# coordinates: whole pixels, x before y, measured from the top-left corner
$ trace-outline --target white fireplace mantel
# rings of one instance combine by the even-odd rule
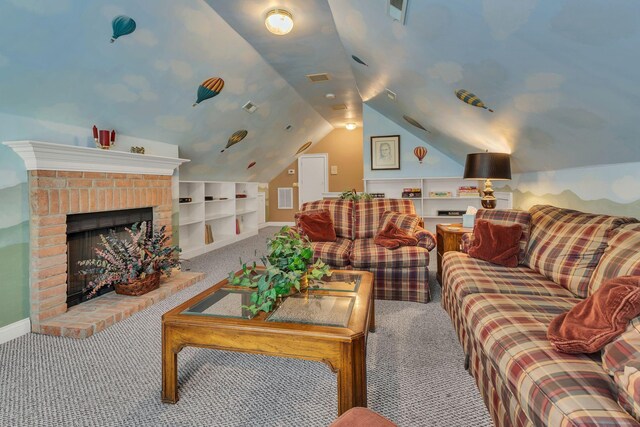
[[[184,159],[124,152],[44,142],[25,140],[27,141],[7,141],[2,143],[11,148],[24,160],[27,170],[48,170],[71,171],[103,172],[154,175],[172,175],[174,170],[182,164],[190,160]]]

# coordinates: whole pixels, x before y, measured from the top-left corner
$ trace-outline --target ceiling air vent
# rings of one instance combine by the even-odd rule
[[[400,22],[403,26],[405,23],[405,19],[408,0],[387,0],[387,14],[393,19]]]
[[[344,104],[336,104],[331,106],[332,110],[336,111],[345,110],[347,109],[347,106]]]
[[[250,113],[252,113],[256,111],[258,107],[253,103],[250,101],[241,107],[244,109],[244,110]]]
[[[326,73],[319,73],[317,74],[309,74],[305,76],[312,82],[315,83],[326,81],[330,80],[329,79],[329,75]]]
[[[388,98],[393,101],[396,101],[396,93],[387,88],[386,87],[385,91]]]

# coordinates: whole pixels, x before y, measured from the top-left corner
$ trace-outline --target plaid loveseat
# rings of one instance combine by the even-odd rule
[[[442,304],[450,316],[468,360],[470,372],[474,377],[492,418],[496,426],[596,426],[638,426],[638,401],[630,402],[631,375],[623,375],[631,366],[640,367],[640,317],[619,340],[609,345],[608,365],[603,365],[600,355],[574,355],[556,352],[546,339],[548,325],[555,316],[568,310],[593,292],[607,279],[623,275],[640,275],[640,224],[636,219],[584,213],[555,207],[538,205],[528,211],[480,210],[476,219],[483,219],[500,224],[519,223],[523,226],[524,251],[519,267],[509,268],[490,264],[459,252],[447,252],[443,258],[443,273]],[[640,396],[640,369],[636,387]]]
[[[389,211],[415,215],[415,208],[412,200],[392,199],[374,199],[369,201],[323,200],[304,203],[301,208],[301,212],[323,209],[329,210],[332,218],[337,238],[336,242],[313,242],[314,258],[320,258],[333,268],[340,269],[354,269],[370,271],[374,274],[374,298],[379,299],[409,301],[425,303],[430,300],[428,277],[429,252],[437,245],[433,234],[421,227],[417,228],[415,235],[418,239],[418,246],[405,246],[392,250],[381,247],[374,243],[374,238],[380,226],[380,220],[383,213]]]

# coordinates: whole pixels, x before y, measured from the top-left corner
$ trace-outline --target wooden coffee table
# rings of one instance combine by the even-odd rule
[[[366,354],[367,333],[375,329],[375,319],[373,293],[373,277],[371,273],[360,271],[334,271],[331,277],[326,279],[319,288],[293,295],[283,300],[276,310],[269,314],[261,313],[254,317],[240,306],[248,305],[251,291],[244,288],[228,286],[226,279],[164,314],[162,318],[162,402],[173,403],[178,402],[177,355],[184,347],[189,346],[302,359],[323,362],[338,376],[338,416],[355,406],[367,407]]]

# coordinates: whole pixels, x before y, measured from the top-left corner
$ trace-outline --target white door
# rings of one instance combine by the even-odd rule
[[[318,200],[322,200],[322,193],[328,192],[328,156],[325,152],[321,154],[315,154],[303,155],[298,158],[298,168],[299,202],[300,207],[305,202]]]

